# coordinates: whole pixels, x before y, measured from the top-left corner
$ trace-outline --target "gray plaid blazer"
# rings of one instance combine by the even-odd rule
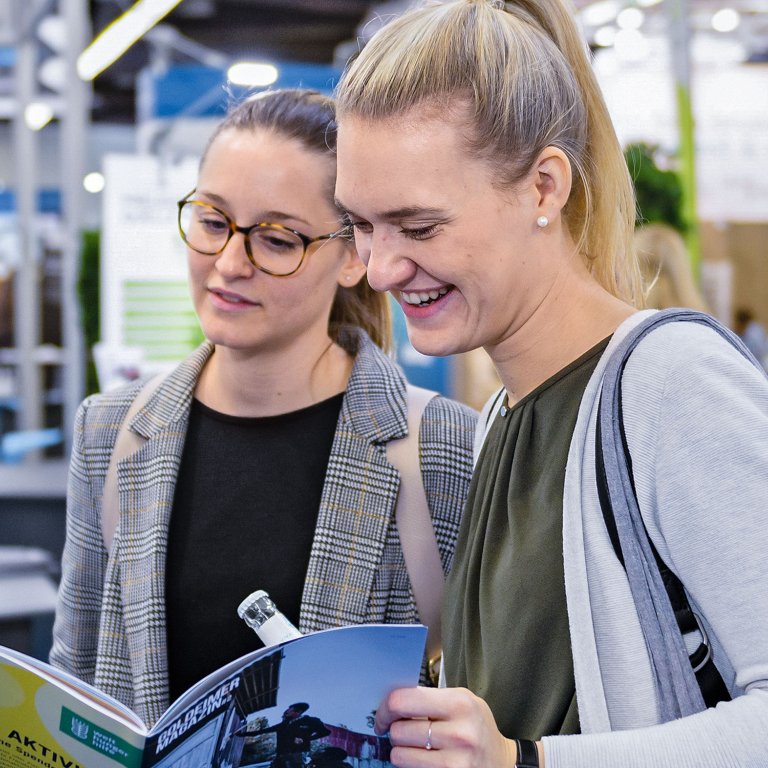
[[[129,426],[147,440],[142,447],[118,464],[119,521],[110,553],[105,550],[101,532],[101,495],[115,438],[141,383],[91,397],[82,402],[76,419],[67,498],[67,531],[50,662],[118,698],[151,726],[169,705],[164,580],[169,522],[195,384],[213,348],[206,342],[167,376]],[[400,473],[386,461],[386,443],[407,433],[405,381],[398,367],[361,332],[358,352],[344,398],[330,455],[302,599],[300,628],[304,633],[340,625],[365,622],[418,622],[394,518]],[[426,407],[420,431],[421,469],[444,569],[449,569],[472,468],[472,442],[476,413],[463,405],[438,396]]]

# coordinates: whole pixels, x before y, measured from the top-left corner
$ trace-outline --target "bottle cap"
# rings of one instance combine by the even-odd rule
[[[238,607],[237,612],[240,617],[254,630],[258,630],[266,621],[274,616],[277,612],[276,606],[265,591],[261,590],[257,590],[246,597]]]

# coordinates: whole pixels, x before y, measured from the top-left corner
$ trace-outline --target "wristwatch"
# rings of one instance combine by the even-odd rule
[[[523,739],[515,739],[517,750],[517,756],[515,768],[539,768],[538,752],[534,741]]]

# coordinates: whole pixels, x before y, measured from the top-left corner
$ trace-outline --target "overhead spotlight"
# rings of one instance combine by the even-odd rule
[[[735,9],[729,8],[724,8],[713,14],[711,21],[712,28],[716,31],[721,32],[730,32],[734,30],[739,26],[741,18],[739,13]]]
[[[617,25],[622,29],[630,29],[637,30],[642,26],[645,18],[643,11],[635,7],[628,7],[624,9],[617,15],[616,20]]]
[[[39,131],[51,121],[54,115],[54,110],[48,103],[38,101],[28,103],[24,110],[24,117],[26,125],[32,130]]]
[[[50,56],[41,63],[38,69],[37,75],[39,82],[54,92],[63,92],[67,84],[66,69],[66,61],[60,56]]]
[[[105,184],[105,177],[99,172],[89,172],[83,179],[83,186],[86,191],[93,194],[103,191]]]
[[[595,31],[593,38],[595,44],[604,48],[609,47],[613,45],[617,34],[617,29],[612,26],[603,26]]]
[[[61,53],[65,50],[67,42],[67,34],[66,23],[63,17],[59,15],[47,15],[42,18],[37,27],[37,34],[41,41],[45,43],[51,50],[57,53]]]
[[[583,24],[590,27],[598,27],[610,23],[615,19],[621,8],[620,3],[616,0],[599,0],[586,6],[581,11],[580,15]]]
[[[236,85],[251,87],[264,87],[273,84],[278,78],[278,69],[273,65],[268,63],[248,62],[238,62],[229,67],[227,73],[228,81]]]
[[[137,2],[100,33],[80,55],[77,60],[77,69],[79,77],[83,80],[91,80],[115,61],[161,19],[169,13],[182,0],[137,0]]]

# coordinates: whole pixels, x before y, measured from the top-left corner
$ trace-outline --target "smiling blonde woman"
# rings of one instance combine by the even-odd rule
[[[393,294],[403,308],[411,341],[424,354],[446,355],[482,347],[491,356],[504,388],[476,467],[443,608],[445,690],[399,689],[377,710],[377,728],[390,733],[397,768],[447,767],[652,768],[768,766],[768,578],[766,498],[768,494],[768,380],[709,323],[671,322],[646,335],[633,352],[622,378],[623,422],[643,524],[661,558],[682,581],[731,699],[707,710],[687,658],[673,659],[690,688],[690,708],[669,700],[648,646],[627,575],[613,550],[600,506],[596,484],[595,431],[599,387],[620,341],[653,311],[638,312],[643,285],[632,245],[635,209],[629,174],[574,19],[560,0],[457,0],[413,9],[380,29],[350,64],[338,87],[339,117],[337,199],[352,226],[372,287]]]

